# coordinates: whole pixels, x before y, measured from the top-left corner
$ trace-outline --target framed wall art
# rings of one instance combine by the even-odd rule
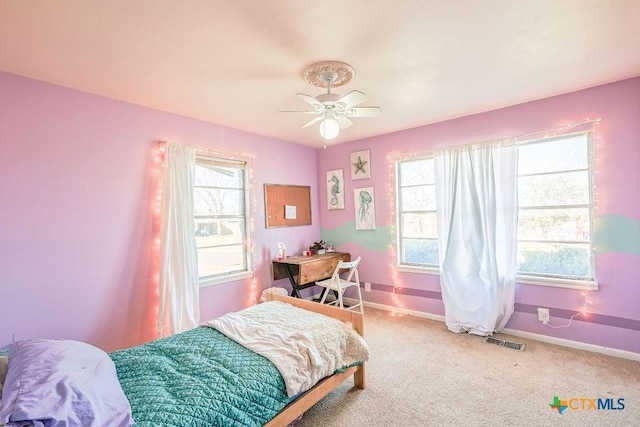
[[[327,204],[329,210],[340,209],[345,209],[344,188],[344,176],[343,169],[338,169],[329,171],[326,173],[327,179]]]
[[[355,213],[355,220],[356,230],[375,230],[375,215],[374,196],[373,187],[368,187],[364,188],[360,188],[354,189]]]
[[[351,179],[353,180],[366,179],[371,177],[370,165],[369,150],[364,150],[360,151],[354,152],[350,154],[351,172]]]

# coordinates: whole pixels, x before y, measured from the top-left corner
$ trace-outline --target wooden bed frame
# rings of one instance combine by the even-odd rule
[[[312,406],[319,401],[353,374],[355,388],[364,389],[366,385],[365,376],[365,364],[346,369],[343,373],[337,373],[324,379],[283,408],[265,427],[285,427],[289,425]],[[276,294],[268,293],[266,297],[267,301],[282,301],[304,309],[326,315],[339,320],[351,323],[357,332],[364,337],[364,327],[363,316],[360,312],[351,311],[306,300]]]

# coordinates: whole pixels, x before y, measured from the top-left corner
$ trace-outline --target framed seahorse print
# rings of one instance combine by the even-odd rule
[[[344,186],[344,176],[343,169],[338,169],[336,170],[327,171],[327,204],[329,210],[338,209],[345,209]]]

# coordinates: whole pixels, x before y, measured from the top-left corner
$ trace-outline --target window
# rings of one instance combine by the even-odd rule
[[[398,261],[400,266],[416,267],[439,268],[436,209],[436,198],[434,161],[431,157],[398,161],[396,165],[396,175],[398,202],[397,207],[397,213]]]
[[[519,145],[517,189],[518,193],[517,272],[519,282],[574,287],[593,286],[595,279],[592,243],[592,186],[591,132],[581,132],[557,137],[533,140]],[[397,233],[398,263],[399,267],[437,269],[439,265],[438,252],[435,178],[433,157],[425,157],[396,161]]]
[[[248,192],[246,186],[246,166],[244,162],[208,157],[198,156],[196,163],[194,194],[194,222],[198,260],[198,269],[200,281],[223,281],[230,276],[248,272],[250,267],[248,236],[248,219],[247,208]]]
[[[579,133],[555,138],[536,140],[519,146],[518,175],[518,275],[538,279],[593,280],[594,274],[591,241],[592,208],[590,144],[590,133]]]

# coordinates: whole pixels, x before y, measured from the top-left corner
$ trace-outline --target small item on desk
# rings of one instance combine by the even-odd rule
[[[312,253],[323,254],[325,253],[325,241],[323,240],[318,241],[320,242],[314,242],[314,244],[313,245],[309,247],[309,249]]]
[[[277,246],[278,250],[278,260],[286,259],[286,247],[284,243],[285,242],[279,242]]]
[[[312,252],[307,250],[308,251],[303,251],[302,254],[304,256],[311,256],[312,254]]]

